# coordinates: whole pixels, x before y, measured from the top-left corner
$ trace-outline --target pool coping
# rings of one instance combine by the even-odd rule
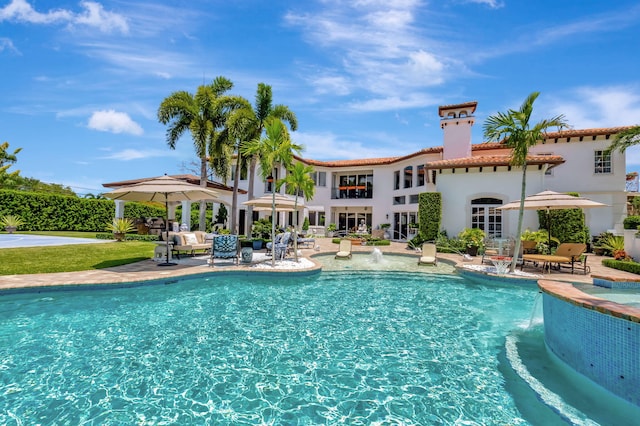
[[[570,283],[546,280],[543,279],[538,281],[538,288],[543,292],[561,300],[579,307],[595,311],[607,315],[636,323],[640,323],[640,308],[638,308],[618,303],[592,295],[583,292]]]

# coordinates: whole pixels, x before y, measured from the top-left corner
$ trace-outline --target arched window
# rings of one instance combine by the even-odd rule
[[[487,237],[494,238],[501,238],[503,229],[502,216],[502,210],[496,210],[496,208],[503,204],[502,200],[494,198],[483,197],[471,200],[471,227],[481,229],[486,232]]]

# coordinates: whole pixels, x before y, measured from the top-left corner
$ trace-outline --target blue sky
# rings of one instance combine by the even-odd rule
[[[187,134],[173,151],[166,146],[165,127],[157,122],[156,113],[161,100],[176,90],[194,91],[220,74],[234,81],[233,93],[253,101],[258,82],[272,85],[275,103],[287,104],[298,116],[299,128],[292,139],[306,147],[303,157],[324,160],[402,155],[442,143],[437,106],[477,100],[474,143],[482,142],[482,124],[488,115],[518,106],[530,92],[541,91],[535,107],[539,119],[562,113],[575,129],[640,124],[640,61],[638,45],[640,30],[640,5],[636,1],[458,0],[424,1],[415,0],[205,1],[142,1],[108,0],[88,1],[0,0],[0,94],[0,142],[9,141],[11,149],[22,148],[15,166],[25,176],[70,186],[79,194],[103,192],[102,183],[157,175],[197,172],[192,141]],[[628,171],[640,171],[640,156],[634,148],[627,156]]]

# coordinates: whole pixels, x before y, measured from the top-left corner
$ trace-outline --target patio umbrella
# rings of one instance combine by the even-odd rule
[[[272,216],[275,216],[275,211],[294,211],[294,206],[299,210],[303,209],[304,205],[299,198],[296,205],[296,199],[289,196],[277,193],[272,193],[241,203],[245,205],[253,206],[255,210],[262,211],[272,210]],[[275,239],[275,217],[272,217],[272,227],[271,238],[273,242]],[[272,254],[272,266],[275,266],[275,256]]]
[[[221,202],[218,198],[219,192],[164,175],[160,177],[144,181],[136,184],[125,186],[104,194],[107,197],[115,200],[132,201],[157,201],[165,203],[167,214],[165,217],[166,243],[166,261],[158,266],[163,266],[176,265],[173,263],[169,262],[168,221],[168,203],[171,201],[194,201],[207,200]]]
[[[546,210],[548,219],[548,233],[549,247],[551,240],[551,222],[549,214],[549,210],[569,209],[579,209],[597,207],[606,207],[607,205],[587,199],[588,198],[573,196],[569,194],[556,192],[547,190],[530,196],[524,199],[524,209],[529,210]],[[516,200],[496,208],[499,210],[518,210],[520,207],[520,200]]]

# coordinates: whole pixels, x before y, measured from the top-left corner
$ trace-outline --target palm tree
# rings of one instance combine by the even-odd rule
[[[519,110],[509,110],[505,113],[500,112],[487,118],[483,126],[485,138],[489,141],[498,142],[504,138],[504,145],[512,149],[510,162],[512,166],[522,167],[522,179],[519,215],[516,236],[515,253],[519,253],[521,244],[520,239],[522,228],[524,212],[524,200],[526,196],[526,180],[527,158],[529,149],[543,139],[547,130],[553,127],[559,130],[568,126],[563,115],[559,115],[549,119],[544,119],[531,126],[530,121],[533,110],[533,105],[540,92],[532,92],[525,100]],[[517,262],[518,256],[514,255],[509,271],[514,272]]]
[[[233,87],[233,83],[227,78],[220,76],[214,79],[211,84],[199,86],[195,95],[185,91],[174,92],[162,101],[157,113],[158,119],[162,124],[168,124],[166,135],[167,143],[171,149],[175,149],[176,143],[185,132],[191,133],[196,154],[200,160],[200,185],[206,187],[208,182],[207,161],[209,154],[222,153],[221,139],[216,133],[224,125],[230,106],[233,102],[233,98],[223,95]],[[199,229],[205,231],[206,221],[206,201],[200,202]]]
[[[278,104],[273,106],[273,98],[271,86],[263,83],[259,83],[257,89],[255,99],[255,105],[251,110],[253,125],[253,130],[246,141],[241,141],[241,144],[261,137],[267,121],[278,119],[288,124],[291,131],[297,130],[298,124],[296,116],[287,106]],[[248,200],[254,199],[254,188],[256,160],[255,156],[251,156],[249,162]],[[251,225],[253,209],[250,205],[248,209],[249,228]]]
[[[607,152],[612,152],[616,150],[623,154],[629,147],[640,144],[640,125],[638,125],[627,129],[617,134],[613,142],[607,150]]]
[[[280,119],[274,118],[270,118],[265,121],[265,136],[259,139],[253,139],[242,146],[240,150],[243,155],[256,158],[259,162],[262,176],[265,180],[271,175],[272,171],[276,164],[280,164],[288,170],[291,166],[294,151],[299,154],[303,149],[302,146],[295,144],[291,141],[286,127]],[[275,241],[275,196],[276,190],[272,187],[272,225],[271,240]],[[272,255],[272,266],[275,266],[275,249]]]
[[[301,162],[296,162],[285,177],[281,179],[278,185],[278,190],[284,183],[286,186],[286,192],[289,194],[295,195],[294,210],[294,215],[295,219],[293,236],[294,240],[294,251],[295,261],[298,263],[297,242],[298,215],[297,210],[298,196],[301,191],[304,197],[307,201],[313,198],[315,191],[315,184],[310,175],[314,170],[314,168]]]

